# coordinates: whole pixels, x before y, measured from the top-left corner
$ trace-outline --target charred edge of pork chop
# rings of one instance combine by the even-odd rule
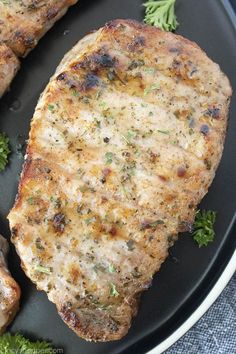
[[[20,63],[18,59],[15,55],[10,48],[9,48],[4,44],[0,44],[0,98],[4,93],[8,88],[9,88],[10,84],[20,67]]]
[[[4,332],[7,327],[12,321],[19,309],[19,304],[20,296],[21,292],[19,287],[15,280],[12,278],[7,268],[6,258],[8,251],[8,244],[6,240],[0,235],[0,335]]]
[[[78,335],[88,341],[97,341],[102,342],[118,340],[125,336],[128,332],[130,328],[132,318],[136,316],[139,304],[139,301],[133,298],[132,301],[132,313],[126,317],[126,322],[122,322],[122,325],[110,315],[103,312],[98,309],[87,308],[75,309],[73,310],[69,309],[67,304],[61,306],[61,307],[57,305],[58,312],[63,321]],[[141,295],[137,295],[138,300]]]
[[[18,57],[25,57],[37,44],[40,39],[67,11],[69,7],[75,4],[78,0],[68,0],[58,1],[53,0],[42,5],[32,1],[32,5],[19,5],[15,2],[15,6],[22,6],[20,11],[14,8],[14,3],[4,4],[0,3],[0,42],[6,43],[15,53]]]
[[[207,58],[204,52],[195,44],[179,36],[163,32],[157,29],[143,25],[131,20],[117,20],[109,23],[101,30],[96,33],[85,38],[82,45],[80,43],[64,58],[50,83],[61,83],[62,90],[69,85],[71,89],[75,89],[80,93],[90,93],[94,94],[93,90],[99,80],[89,74],[103,75],[104,67],[108,68],[115,64],[115,70],[122,70],[117,62],[111,56],[107,47],[107,43],[101,48],[96,46],[99,41],[103,39],[103,35],[110,35],[110,39],[113,40],[118,26],[127,26],[131,32],[133,40],[129,45],[129,50],[134,54],[141,51],[143,47],[148,47],[147,39],[155,39],[160,42],[168,38],[174,45],[167,48],[163,55],[168,55],[168,51],[182,55],[181,59],[185,56],[197,55],[205,60]],[[139,294],[136,288],[136,293],[127,298],[123,298],[123,302],[120,307],[125,304],[129,306],[126,317],[122,318],[120,322],[114,319],[112,315],[100,311],[89,304],[83,307],[71,308],[71,304],[57,301],[49,295],[49,299],[56,303],[59,313],[64,321],[79,335],[88,340],[101,341],[105,341],[119,339],[126,334],[129,328],[132,317],[136,314],[138,305],[137,300]],[[222,98],[221,116],[218,115],[218,111],[208,111],[207,115],[215,115],[214,119],[219,121],[220,125],[217,138],[218,145],[216,153],[209,148],[209,156],[210,161],[206,162],[205,168],[209,174],[207,181],[203,181],[204,193],[196,194],[194,202],[186,216],[175,231],[177,232],[188,230],[194,218],[194,213],[196,206],[206,192],[213,178],[222,153],[226,127],[229,101],[231,91],[227,80],[224,82],[226,87],[222,89],[228,99],[226,103]],[[14,209],[20,208],[24,197],[24,187],[28,180],[34,179],[36,181],[44,178],[42,170],[46,170],[47,160],[34,159],[34,140],[28,147],[27,154],[27,158],[23,169],[21,181],[19,187],[19,193],[15,203]],[[12,222],[10,214],[9,219],[11,223],[12,235],[12,239],[16,246],[20,255],[18,242],[20,243],[22,225]],[[174,77],[188,81],[185,67],[176,61],[174,67],[171,67],[171,72]],[[73,64],[75,69],[77,69],[89,75],[84,75],[86,80],[72,81],[67,71]],[[37,129],[37,122],[33,122],[30,139],[35,139],[35,132]],[[30,277],[30,269],[22,261],[22,266],[26,273]],[[76,59],[78,63],[73,63],[73,57],[79,49],[80,55]],[[157,260],[156,271],[164,260],[164,255],[162,259]],[[41,98],[37,109],[42,108],[44,93]],[[183,177],[184,171],[180,170],[178,177]],[[173,235],[171,242],[167,242],[169,246],[177,236]],[[145,289],[144,284],[140,288],[140,293]],[[143,225],[143,227],[148,229],[149,225]],[[41,288],[37,283],[37,281],[33,280],[37,285],[39,289]],[[208,59],[209,65],[214,63]],[[53,162],[49,167],[53,170]],[[215,64],[214,68],[220,69]],[[93,43],[94,37],[97,42]],[[191,85],[195,84],[193,79]],[[121,38],[114,38],[119,41]],[[222,75],[221,79],[226,77]],[[45,91],[47,93],[51,88]],[[207,136],[205,142],[207,145]],[[195,48],[194,52],[190,51]]]

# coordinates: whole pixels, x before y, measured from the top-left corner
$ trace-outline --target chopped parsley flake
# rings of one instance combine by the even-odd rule
[[[108,269],[109,273],[113,273],[116,272],[116,269],[114,265],[113,264],[109,264]]]
[[[151,226],[149,227],[155,228],[159,225],[165,224],[164,223],[164,221],[162,220],[158,220],[149,224]]]
[[[90,225],[92,223],[96,221],[96,217],[93,217],[85,219],[85,221],[86,225]]]
[[[144,89],[144,96],[146,96],[152,92],[160,89],[160,84],[156,83],[158,84],[153,84],[149,86]]]
[[[54,105],[50,104],[48,106],[48,110],[53,113],[54,111],[54,107],[55,109]]]
[[[110,283],[110,296],[114,297],[118,297],[119,295],[119,293],[116,289],[116,287],[114,283]]]
[[[52,269],[49,267],[47,267],[40,265],[36,266],[35,269],[36,271],[41,273],[48,274],[48,275],[52,273]]]
[[[146,72],[149,74],[154,74],[156,71],[156,69],[151,67],[145,67],[144,70]]]
[[[170,134],[169,130],[157,130],[157,132],[168,135]]]
[[[110,165],[113,161],[114,154],[111,152],[107,152],[105,155],[106,165]]]
[[[73,89],[72,94],[74,97],[78,97],[79,95],[79,94],[75,89],[74,91]]]
[[[26,200],[28,204],[33,205],[35,204],[35,200],[33,196],[29,196],[31,197],[27,198],[27,200]]]
[[[127,135],[126,133],[126,138],[129,140],[136,137],[137,136],[137,132],[136,132],[133,130],[128,130]]]

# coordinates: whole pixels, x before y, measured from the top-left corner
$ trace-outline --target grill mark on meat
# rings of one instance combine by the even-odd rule
[[[138,36],[134,38],[131,43],[128,44],[127,47],[129,51],[133,52],[142,50],[142,48],[145,44],[145,38],[142,36]]]
[[[79,94],[79,92],[83,93],[85,91],[83,87],[87,85],[81,84],[80,78],[75,76],[72,76],[68,73],[63,73],[58,75],[57,80],[61,81],[71,89],[76,89],[76,93]],[[177,142],[175,145],[176,148],[186,151],[189,155],[190,154],[200,161],[201,161],[201,157],[200,159],[196,154],[194,148],[191,152],[188,148],[185,148],[185,146],[180,146]],[[135,91],[135,96],[141,98],[143,97],[143,89],[139,89]],[[117,86],[116,84],[116,89],[120,92],[126,94],[124,88],[123,90],[123,85],[120,85],[119,82]],[[97,79],[96,77],[96,83],[98,83],[100,78],[100,82],[104,82],[104,76],[105,78],[104,72],[102,77],[102,75]],[[93,106],[93,110],[100,114],[101,112],[97,107]],[[170,146],[174,144],[168,140],[165,142],[170,145]],[[197,126],[193,126],[190,121],[190,129],[191,129]],[[87,91],[88,91],[95,86],[91,87],[90,88],[88,84]],[[214,131],[214,127],[212,127],[211,130]],[[200,132],[201,131],[201,127],[199,127]],[[186,120],[188,116],[187,114],[186,118]],[[177,119],[178,123],[179,119]],[[82,98],[83,100],[83,95]]]

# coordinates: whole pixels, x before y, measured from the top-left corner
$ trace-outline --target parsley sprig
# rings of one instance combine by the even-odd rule
[[[4,170],[7,164],[8,160],[8,156],[10,152],[9,145],[9,139],[6,135],[5,133],[0,133],[0,172]]]
[[[32,342],[24,337],[23,335],[19,334],[12,335],[8,333],[5,334],[1,336],[0,337],[0,353],[3,354],[14,354],[12,353],[30,354],[42,352],[45,354],[51,354],[55,353],[55,348],[54,350],[51,344],[44,341],[40,341]]]
[[[213,241],[215,236],[214,225],[216,218],[216,213],[215,211],[211,211],[203,210],[202,211],[198,210],[196,214],[194,225],[194,229],[193,236],[194,240],[198,243],[199,247],[206,246],[211,242]]]
[[[147,2],[143,4],[146,8],[145,13],[145,17],[144,22],[150,25],[156,26],[156,27],[160,28],[165,31],[171,31],[175,30],[178,26],[179,24],[176,17],[175,12],[175,6],[176,0],[148,0]]]

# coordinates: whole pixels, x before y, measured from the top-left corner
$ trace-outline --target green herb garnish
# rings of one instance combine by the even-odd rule
[[[49,273],[50,275],[52,271],[50,267],[43,266],[41,265],[37,265],[35,268],[35,270],[41,273],[44,273],[49,275]]]
[[[162,220],[157,220],[149,224],[151,228],[155,228],[159,225],[163,225],[164,223],[164,221]]]
[[[144,70],[146,72],[149,74],[154,74],[156,71],[156,69],[151,67],[145,67]]]
[[[88,218],[84,220],[86,224],[86,225],[90,225],[90,224],[95,222],[96,221],[96,217],[90,217],[92,218]]]
[[[51,195],[50,200],[55,208],[60,208],[61,206],[61,202],[60,198],[57,198],[53,196],[52,197]]]
[[[169,135],[170,132],[167,130],[157,130],[157,132],[164,134]]]
[[[199,247],[206,246],[211,242],[213,241],[215,236],[214,225],[216,218],[216,213],[215,211],[211,211],[201,210],[203,211],[198,210],[196,214],[194,225],[194,229],[193,236],[194,240],[198,243]]]
[[[50,104],[48,106],[48,110],[53,113],[54,111],[54,105]]]
[[[175,6],[176,0],[149,0],[143,4],[146,8],[145,13],[145,17],[144,22],[150,25],[156,26],[156,27],[160,28],[165,31],[171,31],[175,30],[178,26],[179,24],[176,17],[175,12]]]
[[[19,334],[12,335],[8,333],[1,335],[0,338],[0,353],[3,354],[11,354],[15,353],[28,354],[39,353],[41,352],[45,354],[51,354],[55,353],[55,349],[50,345],[52,344],[45,342],[47,341],[40,341],[32,342],[28,339],[26,339],[23,335]]]
[[[72,94],[74,97],[78,97],[79,95],[79,94],[75,89],[74,91],[73,89]]]
[[[137,132],[136,132],[133,130],[128,130],[126,134],[122,135],[121,135],[124,140],[125,140],[128,145],[131,145],[131,140],[136,137],[137,137]]]
[[[35,200],[33,196],[29,196],[31,197],[28,197],[26,201],[27,201],[28,204],[33,205],[35,204]]]
[[[114,297],[118,297],[119,295],[119,293],[116,289],[116,288],[115,284],[111,283],[110,284],[110,296]]]
[[[10,152],[9,145],[9,139],[6,135],[5,133],[0,133],[0,172],[4,170],[7,164],[8,160],[8,156]]]
[[[137,132],[133,130],[128,130],[126,136],[129,141],[131,139],[137,137]]]
[[[111,152],[107,152],[105,155],[106,165],[110,165],[113,161],[113,153]]]
[[[109,264],[108,269],[109,273],[113,273],[116,272],[116,269],[114,265],[113,264]]]
[[[144,89],[144,96],[146,96],[152,92],[156,90],[160,89],[160,84],[153,84],[149,86]]]

